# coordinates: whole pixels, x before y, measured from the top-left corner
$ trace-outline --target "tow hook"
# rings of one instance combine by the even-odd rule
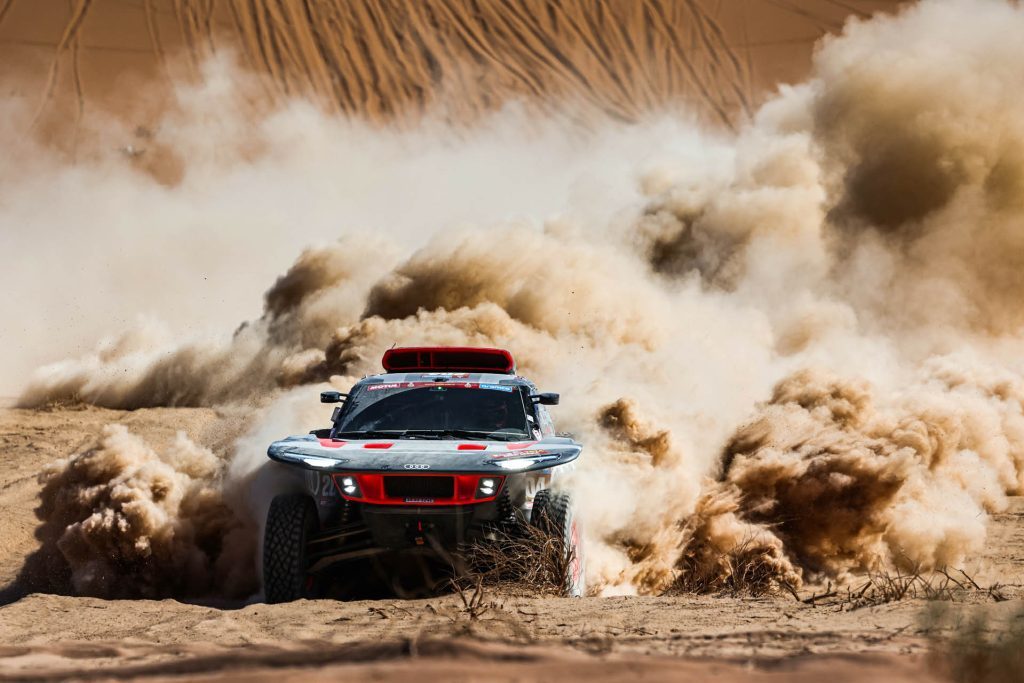
[[[418,546],[422,546],[426,544],[426,539],[425,534],[429,529],[425,527],[422,520],[416,520],[415,529],[411,530],[411,539],[414,544]]]

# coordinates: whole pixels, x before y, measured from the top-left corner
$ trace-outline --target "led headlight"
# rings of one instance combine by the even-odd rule
[[[501,478],[493,477],[483,477],[479,479],[476,494],[476,498],[486,498],[494,496],[501,484]]]
[[[516,459],[503,460],[495,463],[501,468],[509,470],[524,470],[537,462],[531,458],[518,458]]]
[[[516,457],[512,457],[508,459],[503,459],[493,460],[488,463],[507,470],[518,471],[527,469],[537,465],[551,461],[556,461],[560,456],[556,453],[551,453],[547,451],[525,451]]]
[[[312,456],[308,457],[303,457],[302,462],[311,467],[320,468],[329,468],[337,464],[337,460]]]
[[[361,498],[362,496],[356,477],[352,475],[341,475],[336,478],[339,487],[344,495],[356,498]]]

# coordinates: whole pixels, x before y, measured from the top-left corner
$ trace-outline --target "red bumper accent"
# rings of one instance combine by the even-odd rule
[[[505,477],[500,475],[456,474],[433,473],[429,474],[355,474],[341,473],[333,475],[333,482],[338,492],[344,499],[355,502],[383,505],[424,506],[457,506],[489,502],[496,499],[501,490]],[[453,497],[439,498],[418,497],[414,498],[388,496],[385,491],[384,479],[391,476],[410,477],[448,477],[454,479],[454,493]],[[341,481],[345,477],[355,477],[362,497],[351,496],[344,493]],[[487,496],[475,497],[482,479],[490,479],[495,481],[494,494]]]

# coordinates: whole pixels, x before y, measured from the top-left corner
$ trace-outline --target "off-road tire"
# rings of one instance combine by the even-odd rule
[[[319,519],[315,503],[309,496],[302,494],[289,494],[275,496],[268,511],[263,550],[263,570],[265,599],[267,603],[283,603],[305,598],[315,597],[314,584],[307,572],[306,551],[307,538],[319,528]]]
[[[565,554],[570,563],[563,589],[565,595],[569,597],[582,597],[585,593],[585,570],[583,548],[579,525],[576,518],[570,494],[565,492],[556,493],[544,488],[535,495],[530,520],[531,525],[561,540]]]

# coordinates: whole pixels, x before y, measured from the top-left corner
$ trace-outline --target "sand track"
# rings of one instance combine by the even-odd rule
[[[133,648],[115,642],[31,650],[9,647],[0,652],[0,660],[26,665],[13,670],[10,677],[25,681],[78,680],[180,680],[255,681],[360,680],[392,681],[419,680],[485,680],[489,681],[566,680],[614,681],[638,675],[649,681],[681,681],[714,675],[716,680],[775,681],[816,681],[826,674],[834,681],[852,681],[880,675],[893,682],[943,680],[928,670],[925,658],[888,655],[799,657],[789,661],[745,660],[714,661],[653,656],[641,658],[580,651],[564,647],[511,644],[464,636],[450,638],[400,639],[329,647],[327,643],[305,642],[295,645],[222,649],[214,647],[197,648],[194,655],[183,659],[181,647]],[[142,663],[128,663],[117,666],[94,666],[97,656],[132,660],[151,659]],[[62,660],[72,665],[63,668],[51,665]],[[46,660],[53,668],[32,666]],[[9,678],[0,672],[0,681]],[[86,662],[96,668],[84,668]]]
[[[876,654],[858,656],[805,656],[783,661],[757,659],[713,661],[660,656],[634,657],[545,645],[523,646],[459,636],[452,638],[397,639],[340,646],[311,642],[278,647],[200,648],[193,656],[181,657],[181,647],[134,648],[118,643],[97,643],[84,646],[73,645],[36,650],[9,647],[0,652],[0,659],[25,665],[12,670],[10,677],[25,681],[90,680],[181,680],[251,681],[274,680],[352,680],[405,681],[415,676],[418,680],[486,680],[490,681],[563,680],[617,681],[637,674],[650,681],[671,681],[713,675],[719,680],[770,681],[815,681],[825,674],[835,681],[863,680],[870,676],[884,676],[888,682],[943,680],[929,670],[925,657]],[[145,661],[116,668],[96,666],[96,658],[106,656]],[[50,665],[65,660],[66,668],[37,666],[45,660]]]

